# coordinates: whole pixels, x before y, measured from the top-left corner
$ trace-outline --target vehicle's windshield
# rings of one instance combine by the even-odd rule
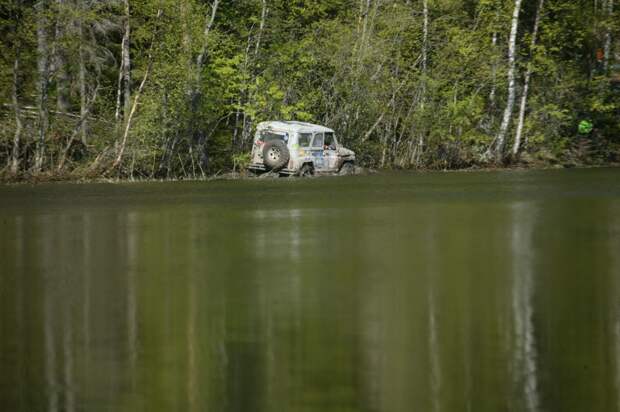
[[[281,140],[287,143],[288,139],[288,134],[283,132],[276,132],[264,130],[262,131],[261,131],[259,135],[261,141],[266,142],[274,140]]]
[[[334,135],[334,133],[330,132],[326,132],[325,135],[324,146],[331,149],[336,149],[336,145]]]

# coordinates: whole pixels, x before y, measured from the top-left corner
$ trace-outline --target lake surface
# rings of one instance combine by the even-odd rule
[[[620,169],[577,170],[410,174],[406,173],[299,180],[292,179],[178,183],[0,186],[0,411],[620,411]]]

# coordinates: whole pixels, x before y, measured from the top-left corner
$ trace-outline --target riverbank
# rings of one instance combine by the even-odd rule
[[[258,176],[246,171],[241,172],[225,172],[202,176],[185,176],[165,178],[146,177],[142,176],[124,177],[87,176],[70,173],[48,173],[12,175],[8,174],[0,174],[0,184],[12,185],[27,184],[72,183],[80,184],[93,183],[135,183],[158,182],[188,182],[230,180],[245,180],[278,179],[279,175],[266,174]],[[367,175],[398,171],[405,171],[421,173],[443,172],[450,173],[484,172],[505,171],[544,170],[575,169],[608,168],[620,168],[620,162],[611,162],[603,164],[579,164],[571,163],[557,164],[541,163],[519,163],[499,166],[497,165],[475,166],[463,168],[447,168],[443,169],[433,168],[401,169],[391,168],[379,169],[358,167],[353,175]],[[336,175],[326,175],[313,178],[338,176]]]

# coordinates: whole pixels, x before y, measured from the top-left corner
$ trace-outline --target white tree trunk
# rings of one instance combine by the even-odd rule
[[[126,146],[132,119],[137,109],[139,101],[141,95],[152,68],[152,49],[155,42],[155,37],[158,33],[154,33],[149,50],[147,67],[133,102],[125,119],[125,127],[121,143],[118,147],[117,156],[112,165],[110,170],[114,169],[120,165]],[[160,18],[162,14],[162,9],[159,9],[156,16],[156,20]]]
[[[87,145],[87,121],[86,117],[88,113],[87,102],[86,68],[86,58],[83,44],[85,40],[82,17],[81,15],[78,22],[78,28],[80,41],[79,50],[79,78],[80,100],[80,117],[82,122],[81,129],[81,139],[83,144]],[[79,11],[83,13],[83,9]]]
[[[262,0],[262,4],[261,17],[257,39],[254,52],[255,59],[258,55],[262,38],[263,33],[266,19],[268,11],[267,5],[267,1],[266,0]]]
[[[495,143],[495,157],[498,161],[502,159],[505,145],[507,132],[513,112],[515,100],[515,88],[516,66],[516,42],[518,29],[519,17],[522,0],[515,0],[514,5],[509,42],[508,61],[508,91],[507,104],[503,116],[501,125]]]
[[[34,171],[39,172],[42,168],[44,157],[44,149],[49,120],[49,116],[47,104],[48,100],[49,69],[48,64],[49,56],[47,26],[47,1],[41,0],[36,4],[37,22],[37,61],[38,81],[37,79],[38,132],[35,155]]]
[[[13,142],[10,164],[10,169],[11,173],[16,174],[19,166],[19,148],[22,129],[21,115],[20,110],[18,97],[19,83],[19,77],[18,77],[20,61],[20,52],[17,48],[13,68],[12,102],[13,105],[16,125],[16,127]]]
[[[233,146],[236,146],[238,142],[239,126],[239,120],[241,116],[242,105],[245,103],[250,104],[252,97],[251,93],[248,93],[248,86],[244,83],[238,94],[233,137]],[[251,30],[247,40],[244,58],[244,63],[241,69],[243,73],[248,73],[249,57],[251,45]],[[242,129],[241,138],[241,143],[237,146],[243,147],[245,140],[245,135]],[[253,75],[248,83],[252,84],[254,76]],[[245,123],[246,114],[244,109],[244,125]],[[247,93],[247,102],[243,101]],[[257,49],[255,49],[255,56],[257,52]],[[257,43],[261,40],[257,39]]]
[[[190,12],[188,2],[187,0],[180,0],[179,3],[179,8],[181,17],[182,31],[182,44],[184,53],[189,55],[191,47],[191,39],[189,27],[188,23]]]
[[[514,143],[512,151],[513,156],[517,155],[521,146],[521,139],[523,128],[527,103],[530,81],[533,69],[532,60],[534,57],[533,55],[536,44],[542,11],[544,4],[544,0],[539,0],[534,27],[532,33],[530,48],[530,62],[528,62],[527,69],[525,76],[523,90],[521,98],[518,123],[516,131]]]
[[[199,55],[197,59],[197,74],[200,79],[201,70],[204,64],[204,61],[208,52],[208,43],[210,31],[213,25],[219,4],[220,0],[214,0],[212,5],[210,18],[208,20],[206,25],[205,25],[203,46]]]
[[[124,49],[125,37],[123,37],[121,48],[121,61],[119,65],[118,77],[117,86],[117,97],[116,102],[115,119],[118,125],[120,121],[121,117],[122,106],[123,86],[123,71]]]
[[[359,38],[361,31],[362,33],[362,25],[364,17],[364,6],[365,0],[359,0],[359,6],[358,19],[356,31]]]
[[[209,35],[215,20],[216,15],[220,0],[213,0],[211,8],[211,13],[205,25],[202,48],[196,60],[190,98],[191,115],[190,118],[190,127],[192,138],[191,144],[197,144],[200,148],[200,165],[201,169],[207,167],[208,162],[207,141],[207,137],[199,118],[198,114],[202,98],[202,92],[201,88],[203,67],[209,50]]]
[[[122,43],[122,70],[123,76],[124,98],[124,117],[126,120],[131,108],[131,69],[130,46],[130,15],[129,0],[124,0],[125,15],[124,20],[124,33]]]
[[[121,118],[121,112],[123,116],[126,120],[131,106],[131,69],[130,46],[130,15],[129,2],[128,0],[124,0],[123,37],[121,43],[121,59],[119,67],[119,72],[117,86],[117,99],[116,104],[115,119],[118,123]]]
[[[260,51],[260,47],[269,10],[267,6],[267,0],[262,0],[261,19],[254,49],[253,64],[256,64]],[[251,127],[251,120],[244,109],[243,116],[240,147],[244,147],[247,141],[250,137]],[[244,88],[239,97],[239,106],[235,122],[235,142],[236,138],[240,113],[240,108],[242,104],[242,98],[247,94],[246,104],[249,105],[253,102],[254,94],[250,91],[248,87],[244,85]],[[249,38],[248,40],[248,49],[246,50],[246,54],[244,70],[247,70],[248,66],[248,54],[250,46]],[[255,70],[251,70],[251,75],[249,80],[249,84],[253,84],[256,80]]]
[[[429,19],[428,0],[423,0],[423,36],[422,59],[422,71],[425,76],[427,71],[428,49],[428,39]]]
[[[420,101],[420,107],[423,112],[425,108],[426,90],[426,81],[428,62],[428,42],[429,20],[428,0],[423,0],[423,34],[422,57],[422,75],[423,75],[421,96]],[[414,161],[415,165],[419,167],[424,145],[424,130],[418,130],[417,146],[415,150],[416,155]]]
[[[358,58],[358,63],[360,62],[363,56],[365,46],[366,36],[368,29],[368,16],[370,12],[371,0],[366,0],[365,7],[363,13],[363,19],[362,30],[360,40],[360,44]],[[362,4],[360,4],[360,12],[362,9]]]
[[[492,110],[495,110],[496,83],[497,64],[495,57],[492,66],[492,81],[491,90],[489,95],[489,99],[490,105]],[[492,37],[492,50],[495,52],[497,44],[497,33],[495,30]]]
[[[125,149],[131,125],[131,122],[137,108],[141,94],[145,85],[151,70],[152,66],[152,59],[149,54],[149,61],[143,78],[141,82],[128,115],[125,122],[125,128],[122,140],[120,144],[117,156],[112,166],[112,170],[113,169],[120,165]]]
[[[66,33],[67,20],[66,18],[67,12],[65,9],[65,0],[56,0],[58,11],[56,21],[55,55],[57,93],[57,111],[61,113],[67,113],[70,108],[69,96],[70,82],[67,59],[67,51],[64,44]]]
[[[609,68],[609,62],[611,58],[611,51],[612,39],[611,28],[608,27],[606,33],[605,37],[604,54],[604,62],[603,66],[604,68],[604,72],[607,73]],[[608,25],[611,20],[613,15],[614,0],[607,0],[607,3]]]

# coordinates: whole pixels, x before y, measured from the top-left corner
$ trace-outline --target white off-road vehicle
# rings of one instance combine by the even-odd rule
[[[251,156],[250,170],[256,173],[272,171],[284,175],[308,176],[317,173],[333,173],[350,174],[355,170],[355,153],[339,144],[333,130],[323,126],[303,122],[291,121],[269,121],[258,124]]]

